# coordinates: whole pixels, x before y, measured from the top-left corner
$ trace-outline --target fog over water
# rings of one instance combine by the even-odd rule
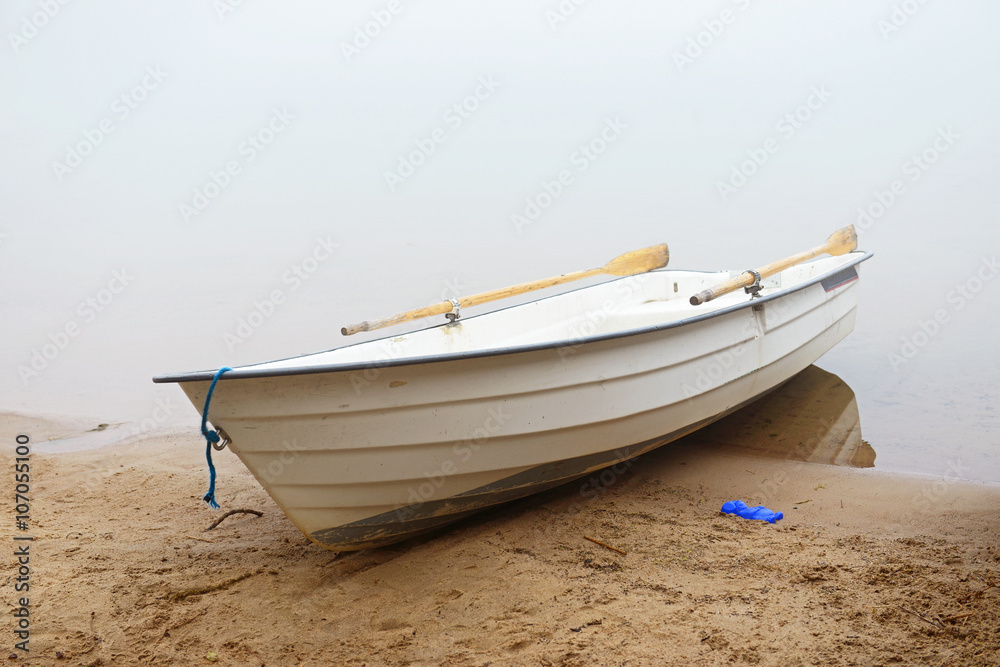
[[[243,364],[345,345],[340,326],[442,299],[602,264],[628,250],[667,241],[673,269],[744,269],[820,244],[835,229],[854,222],[861,230],[860,247],[877,255],[863,266],[857,331],[818,362],[855,391],[864,436],[877,453],[876,467],[944,475],[958,465],[964,477],[1000,482],[998,391],[1000,151],[1000,5],[984,0],[948,3],[861,1],[786,3],[731,0],[707,3],[411,2],[397,0],[359,3],[165,2],[60,3],[16,0],[0,8],[5,44],[0,50],[0,313],[0,410],[90,417],[96,423],[196,428],[198,417],[176,386],[151,384],[153,374]]]

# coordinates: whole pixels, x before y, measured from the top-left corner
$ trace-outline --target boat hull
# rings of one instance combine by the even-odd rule
[[[213,398],[211,420],[233,439],[230,446],[290,519],[315,543],[333,550],[355,550],[399,541],[493,506],[553,487],[650,451],[728,414],[790,379],[847,336],[854,327],[858,300],[857,262],[803,287],[778,293],[754,307],[725,307],[709,316],[684,320],[681,326],[654,327],[621,336],[570,339],[562,345],[411,363],[396,363],[389,338],[386,357],[363,367],[248,377],[220,383]],[[203,404],[209,382],[201,380],[180,383],[195,407]],[[630,293],[628,303],[650,303]]]

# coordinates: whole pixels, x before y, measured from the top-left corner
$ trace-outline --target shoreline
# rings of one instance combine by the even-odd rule
[[[379,549],[339,554],[318,548],[294,527],[231,452],[215,456],[221,509],[254,508],[264,516],[235,515],[208,533],[207,524],[221,516],[199,502],[208,484],[203,442],[193,434],[144,437],[92,450],[32,455],[31,564],[31,653],[10,661],[11,645],[0,651],[9,664],[65,664],[213,664],[324,665],[715,664],[861,664],[931,660],[965,664],[1000,664],[1000,633],[993,619],[1000,592],[989,584],[1000,580],[1000,485],[732,454],[686,438],[639,458],[621,475],[597,475],[473,516],[421,538]],[[785,513],[775,525],[720,514],[721,503],[737,498]],[[3,450],[13,456],[13,434]]]

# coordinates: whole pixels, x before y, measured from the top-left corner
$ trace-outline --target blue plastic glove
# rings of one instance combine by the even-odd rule
[[[762,506],[753,507],[749,507],[741,500],[727,502],[722,506],[721,511],[728,514],[735,514],[743,518],[750,520],[763,520],[773,524],[777,521],[783,518],[783,513],[779,512],[776,513]]]

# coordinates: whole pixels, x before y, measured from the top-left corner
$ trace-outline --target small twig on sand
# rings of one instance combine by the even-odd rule
[[[174,602],[183,600],[190,596],[199,595],[226,589],[239,582],[263,571],[262,568],[258,570],[244,574],[217,584],[189,589],[173,593],[169,599]]]
[[[206,607],[186,620],[180,623],[170,627],[169,630],[174,630],[179,628],[191,622],[201,616],[208,612],[208,608]]]
[[[225,519],[233,515],[242,513],[255,515],[259,517],[263,516],[263,512],[250,509],[235,509],[224,514],[205,529],[206,531],[210,531],[219,525]]]
[[[979,599],[987,592],[992,589],[997,587],[996,582],[991,579],[988,583],[977,577],[973,577],[988,585],[983,589],[966,595],[958,599],[958,603],[964,604],[974,599]]]
[[[971,616],[976,612],[966,612],[964,613],[958,614],[945,617],[941,619],[942,621],[949,622],[957,621]]]
[[[96,635],[93,624],[96,612],[91,612],[90,629],[93,634],[92,638],[92,643],[88,648],[77,653],[70,653],[70,657],[75,655],[77,657],[85,655],[95,650],[101,641]],[[56,655],[57,658],[62,658],[63,654],[57,650]],[[95,662],[90,664],[96,664]]]
[[[208,608],[206,607],[192,616],[186,620],[181,622],[166,629],[160,639],[161,640],[169,636],[171,631],[179,628],[193,621],[208,612]]]
[[[586,536],[582,536],[587,540],[611,550],[623,555],[627,555],[626,552],[597,540]]]
[[[938,621],[930,619],[918,613],[901,606],[899,606],[900,609],[940,629],[945,629],[943,625]]]
[[[95,649],[102,641],[96,633],[94,626],[94,622],[96,617],[96,612],[92,611],[90,618],[90,624],[89,624],[92,635],[91,639],[92,643],[91,647],[86,650],[87,651],[83,651],[78,655],[83,655]]]
[[[187,535],[185,534],[184,536],[190,539],[192,539],[209,543],[211,543],[215,544],[216,542],[212,540],[207,539],[194,536]]]

